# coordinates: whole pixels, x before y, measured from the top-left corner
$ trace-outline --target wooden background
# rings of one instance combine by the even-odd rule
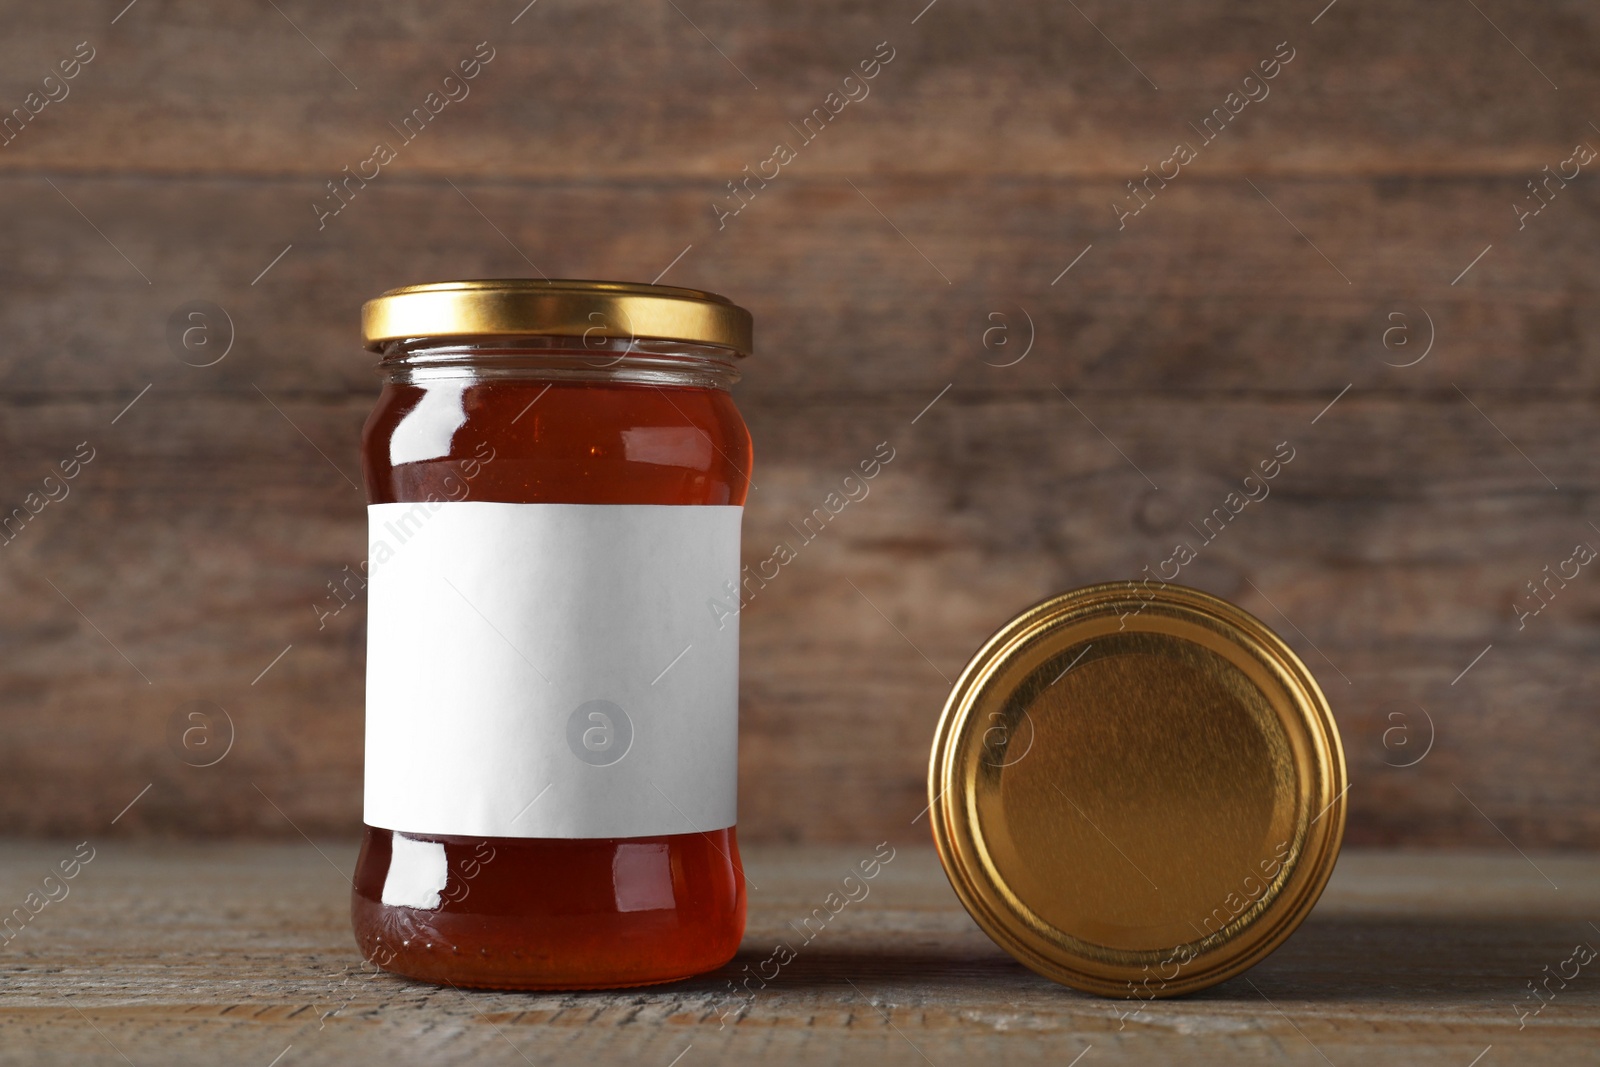
[[[365,546],[355,450],[377,383],[356,336],[359,301],[397,284],[442,278],[534,274],[664,281],[722,291],[754,311],[760,348],[736,394],[757,442],[744,552],[756,560],[883,440],[897,453],[883,475],[751,603],[744,620],[741,829],[748,840],[920,839],[925,755],[949,681],[989,632],[1036,598],[1155,565],[1281,440],[1297,457],[1181,579],[1237,601],[1286,634],[1330,694],[1351,764],[1350,839],[1359,843],[1539,848],[1600,846],[1596,656],[1600,651],[1600,577],[1584,571],[1519,629],[1514,600],[1585,540],[1599,546],[1595,252],[1600,213],[1591,166],[1518,229],[1526,183],[1600,139],[1600,9],[1573,1],[1046,3],[606,3],[351,4],[62,1],[0,4],[0,107],[9,113],[83,40],[96,56],[0,155],[0,505],[9,513],[85,440],[96,458],[0,552],[0,827],[18,833],[227,834],[347,833],[360,823],[364,606],[317,626],[314,605]],[[711,205],[884,40],[896,57],[836,121],[720,232]],[[485,40],[493,62],[321,232],[311,204]],[[1295,57],[1215,142],[1120,230],[1111,205],[1286,40]],[[207,768],[171,741],[170,722],[192,700],[225,708],[234,734],[226,759]],[[211,326],[221,363],[188,367],[166,339],[169,315],[194,299],[226,310]]]

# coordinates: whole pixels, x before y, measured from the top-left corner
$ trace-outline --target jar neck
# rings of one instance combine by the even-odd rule
[[[387,383],[418,384],[444,379],[594,381],[722,389],[727,390],[741,377],[736,365],[738,357],[731,349],[680,342],[607,337],[541,337],[414,339],[386,343],[378,369]]]

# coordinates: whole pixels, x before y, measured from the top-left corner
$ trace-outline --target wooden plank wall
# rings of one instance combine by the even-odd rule
[[[1238,601],[1286,634],[1330,693],[1351,763],[1350,838],[1361,843],[1539,848],[1600,846],[1596,656],[1600,651],[1600,579],[1584,570],[1519,623],[1518,596],[1600,535],[1595,286],[1600,200],[1573,147],[1600,144],[1600,10],[1580,2],[1008,3],[495,2],[450,5],[67,0],[0,4],[0,108],[43,106],[0,151],[0,506],[62,490],[0,550],[0,829],[77,835],[117,819],[118,834],[346,833],[359,825],[364,614],[359,604],[318,628],[314,606],[365,545],[355,449],[376,381],[356,339],[358,302],[392,285],[437,278],[534,274],[667,281],[725,292],[755,312],[761,347],[737,393],[758,445],[744,551],[758,559],[881,441],[896,451],[884,474],[750,604],[744,620],[741,828],[748,839],[818,841],[921,837],[926,749],[949,681],[988,633],[1024,605],[1058,590],[1153,568],[1280,441],[1295,451],[1279,478],[1183,571],[1183,580]],[[211,768],[180,761],[170,724],[194,700],[227,710],[234,744]],[[214,366],[186,366],[168,339],[169,319],[194,300],[219,306],[211,315]],[[792,128],[874,53],[893,57],[810,144]],[[393,129],[475,51],[479,74],[408,143]],[[315,204],[383,140],[395,159],[320,228]],[[720,226],[716,204],[781,141],[796,157]],[[1148,168],[1178,174],[1137,200],[1126,186]],[[44,479],[83,446],[94,456],[64,485]],[[1211,141],[1196,128],[1219,107],[1230,121]],[[70,82],[43,78],[88,49]],[[1243,80],[1278,55],[1271,81]]]

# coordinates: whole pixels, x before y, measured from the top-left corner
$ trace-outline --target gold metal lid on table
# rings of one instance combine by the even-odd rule
[[[1147,998],[1192,992],[1238,974],[1273,951],[1309,913],[1332,871],[1344,829],[1346,776],[1341,744],[1326,700],[1304,664],[1273,632],[1247,612],[1207,594],[1172,585],[1123,582],[1081,588],[1038,604],[1002,627],[968,664],[945,705],[932,752],[929,786],[934,835],[944,868],[964,906],[990,937],[1028,967],[1058,982],[1101,995]]]
[[[752,318],[749,312],[716,293],[668,286],[583,280],[501,279],[440,282],[393,289],[363,305],[363,336],[367,348],[379,352],[387,342],[424,338],[488,336],[560,336],[675,341],[725,347],[744,357],[752,352]]]

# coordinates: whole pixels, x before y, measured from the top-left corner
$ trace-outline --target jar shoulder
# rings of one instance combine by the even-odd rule
[[[564,381],[447,379],[430,383],[387,383],[363,432],[363,466],[372,503],[423,498],[431,490],[444,499],[486,499],[612,503],[744,503],[752,455],[749,432],[730,395],[723,389]]]

